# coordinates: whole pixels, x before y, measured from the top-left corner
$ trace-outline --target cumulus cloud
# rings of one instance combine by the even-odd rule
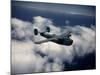
[[[39,31],[44,31],[46,26],[50,26],[51,30],[50,34],[54,33],[55,34],[61,34],[61,33],[63,29],[60,27],[55,26],[52,21],[53,20],[39,16],[35,16],[37,17],[33,17],[33,23],[28,22],[24,21],[21,20],[16,18],[12,18],[11,22],[12,28],[11,34],[12,36],[12,73],[26,73],[43,72],[60,71],[62,71],[64,67],[63,62],[65,61],[69,63],[73,63],[74,56],[82,57],[86,55],[87,54],[91,53],[95,51],[95,27],[87,27],[78,25],[72,26],[66,26],[64,27],[64,31],[70,30],[72,33],[72,38],[74,42],[73,45],[69,46],[65,46],[61,45],[51,42],[44,43],[40,44],[34,44],[33,40],[36,40],[34,41],[45,39],[45,38],[39,35],[36,36],[35,37],[33,32],[34,28],[38,28]]]
[[[33,36],[32,33],[32,24],[30,22],[26,22],[18,19],[17,18],[13,18],[11,21],[11,34],[13,39],[17,39],[20,40],[24,39],[28,39]]]

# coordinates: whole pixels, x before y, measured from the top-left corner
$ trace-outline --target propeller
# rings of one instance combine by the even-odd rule
[[[37,33],[41,33],[50,32],[50,27],[46,26],[48,27],[46,27],[44,32],[39,32],[37,28],[34,29],[34,34],[37,35],[39,34]]]

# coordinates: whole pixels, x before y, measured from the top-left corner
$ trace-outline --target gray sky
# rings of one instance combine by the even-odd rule
[[[50,4],[52,3],[48,3],[34,2],[19,2],[15,4],[12,5],[17,6],[19,6],[27,8],[31,10],[33,9],[34,11],[34,9],[46,11],[52,12],[56,12],[66,14],[77,14],[89,16],[94,16],[95,14],[95,6],[90,6],[82,5],[78,5],[64,4],[58,4],[54,3]]]

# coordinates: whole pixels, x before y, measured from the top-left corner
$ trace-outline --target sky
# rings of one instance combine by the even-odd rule
[[[65,4],[56,4],[32,2],[18,2],[14,1],[16,2],[12,2],[11,26],[11,30],[12,46],[12,73],[18,74],[23,73],[27,73],[46,72],[65,71],[77,70],[94,69],[95,69],[95,42],[96,33],[95,35],[96,28],[95,17],[95,13],[96,7],[94,6],[73,5]],[[37,27],[39,31],[41,31],[46,28],[45,27],[45,26],[49,26],[51,30],[50,33],[57,34],[61,33],[62,30],[70,30],[72,33],[71,39],[72,38],[74,42],[73,45],[69,46],[65,46],[61,45],[51,42],[49,42],[38,45],[33,42],[34,39],[35,41],[45,39],[45,38],[39,35],[37,36],[35,36],[33,32],[35,27]]]
[[[44,3],[32,2],[33,3],[29,2],[25,3],[27,2],[13,2],[12,5],[12,17],[17,17],[24,20],[29,21],[30,21],[32,22],[32,18],[30,17],[35,16],[40,16],[52,19],[56,25],[65,25],[65,21],[68,20],[70,24],[70,25],[83,24],[87,25],[88,26],[91,24],[93,24],[94,26],[95,22],[95,12],[96,14],[95,9],[96,11],[95,6],[90,6],[76,5],[72,5],[66,4],[68,5],[64,4],[56,4],[52,3],[54,4],[46,3],[48,4]],[[79,22],[76,21],[79,20]],[[18,11],[20,12],[17,12]]]

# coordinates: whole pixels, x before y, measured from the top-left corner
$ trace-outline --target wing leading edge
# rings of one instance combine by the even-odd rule
[[[35,42],[33,43],[38,44],[39,44],[47,42],[54,40],[58,40],[55,38],[51,38],[43,40]]]

